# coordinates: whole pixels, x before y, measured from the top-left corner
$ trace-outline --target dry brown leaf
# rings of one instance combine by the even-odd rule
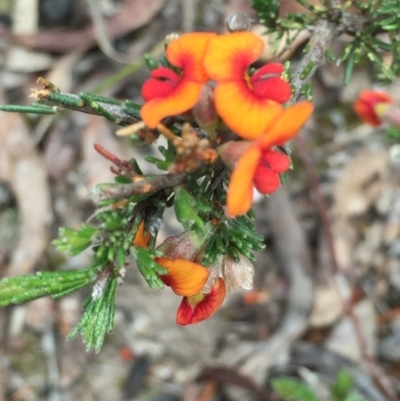
[[[317,286],[315,290],[314,303],[312,311],[309,320],[310,327],[321,327],[328,326],[335,322],[344,310],[344,305],[343,298],[338,287],[338,284],[335,279],[330,278],[328,282]]]
[[[334,216],[335,248],[339,266],[344,269],[352,268],[354,247],[357,241],[358,233],[352,219],[358,216],[364,215],[375,203],[382,190],[384,184],[389,173],[389,156],[387,151],[374,151],[364,148],[359,151],[347,165],[338,181],[334,187],[333,193],[335,201]]]
[[[8,270],[8,275],[20,275],[29,273],[40,259],[44,250],[48,243],[48,232],[51,219],[51,205],[47,173],[43,159],[38,153],[24,120],[19,114],[5,113],[0,113],[0,180],[6,181],[10,186],[17,200],[18,207],[21,224],[18,244],[13,252]]]
[[[354,313],[360,326],[359,328],[362,333],[367,349],[361,351],[361,345],[357,334],[354,327],[354,322],[347,316],[337,325],[335,326],[325,344],[328,349],[338,354],[349,358],[355,361],[360,362],[365,354],[373,356],[376,352],[377,340],[377,318],[374,306],[370,299],[366,298],[355,306],[354,307]]]

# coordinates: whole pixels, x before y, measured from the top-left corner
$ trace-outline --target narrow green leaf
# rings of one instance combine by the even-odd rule
[[[56,112],[53,108],[44,106],[33,106],[13,105],[0,105],[0,111],[10,112],[21,113],[30,114],[47,115],[51,115],[56,114]]]
[[[117,279],[114,277],[109,279],[99,298],[94,299],[91,294],[85,302],[85,312],[81,319],[68,336],[67,338],[70,339],[80,333],[88,351],[93,348],[94,348],[97,354],[100,350],[104,341],[106,334],[112,332],[114,325],[115,301]]]
[[[332,387],[331,392],[335,399],[342,400],[343,400],[350,391],[353,386],[354,381],[353,378],[346,369],[341,369],[337,375],[336,379]]]
[[[177,188],[175,191],[175,198],[174,203],[176,216],[178,220],[183,226],[187,230],[194,229],[199,231],[203,228],[204,224],[201,218],[200,218],[196,209],[196,200],[185,190],[181,188]]]
[[[288,378],[280,378],[272,380],[272,386],[275,391],[286,401],[320,401],[319,399],[310,387],[306,384],[300,380],[296,379]]]
[[[27,302],[45,296],[50,296],[57,298],[77,290],[89,284],[94,281],[95,275],[92,268],[81,270],[74,270],[54,272],[38,272],[37,274],[31,275],[12,277],[6,277],[0,281],[0,307],[12,304],[17,304]]]

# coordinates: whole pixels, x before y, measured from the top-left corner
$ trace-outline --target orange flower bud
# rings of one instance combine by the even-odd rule
[[[166,258],[174,260],[177,259],[184,259],[194,261],[199,259],[202,245],[204,244],[205,238],[200,236],[195,232],[184,232],[180,234],[172,236],[166,238],[163,243],[158,246],[157,250],[162,251],[165,257]]]
[[[236,165],[237,161],[241,158],[244,153],[253,143],[249,141],[229,141],[224,144],[218,147],[217,150],[221,158],[226,165],[232,168]]]
[[[209,133],[212,137],[216,137],[215,130],[218,122],[218,118],[214,102],[214,96],[213,89],[208,85],[203,85],[200,94],[198,101],[192,109],[192,114],[194,118],[198,125]]]

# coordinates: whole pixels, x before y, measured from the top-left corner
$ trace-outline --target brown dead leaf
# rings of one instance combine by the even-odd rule
[[[16,43],[32,49],[39,49],[47,51],[60,53],[83,52],[96,45],[96,41],[93,23],[80,30],[67,31],[49,30],[40,32],[34,35],[11,35],[11,39]],[[143,26],[149,22],[164,6],[165,0],[146,0],[145,6],[143,6],[143,0],[126,0],[118,13],[109,18],[105,23],[109,38],[115,39],[125,35],[130,32]]]
[[[343,298],[338,287],[338,284],[336,280],[331,278],[328,282],[317,286],[315,290],[314,303],[309,320],[310,327],[322,327],[330,325],[335,322],[344,310],[344,303]]]
[[[48,241],[48,231],[51,220],[51,206],[46,167],[42,158],[38,153],[24,120],[19,114],[0,113],[0,178],[9,184],[17,200],[20,219],[20,231],[18,244],[13,252],[8,270],[8,275],[20,275],[29,273],[40,259]]]
[[[354,313],[359,325],[359,330],[362,332],[366,347],[366,349],[362,350],[358,335],[355,330],[354,323],[349,316],[346,316],[339,324],[335,326],[325,344],[328,349],[338,354],[349,358],[354,361],[360,362],[365,354],[374,356],[376,352],[377,342],[377,322],[375,309],[373,303],[370,299],[365,298],[354,307]]]
[[[335,248],[339,266],[344,269],[349,268],[353,265],[354,254],[354,247],[358,239],[358,232],[353,222],[354,218],[364,215],[374,205],[382,191],[383,186],[389,174],[389,156],[387,151],[374,151],[364,148],[358,152],[348,164],[336,184],[333,191],[335,201],[334,216]]]

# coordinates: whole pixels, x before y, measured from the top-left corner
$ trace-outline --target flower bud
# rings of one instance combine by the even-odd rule
[[[203,251],[203,246],[205,243],[214,232],[212,223],[209,223],[204,226],[202,234],[194,231],[190,232],[186,232],[166,238],[163,243],[158,246],[156,250],[163,251],[164,257],[172,260],[179,259],[183,259],[200,263]]]
[[[248,290],[253,288],[254,267],[248,258],[240,254],[239,257],[240,259],[238,263],[228,255],[224,256],[222,264],[222,275],[225,281],[228,292],[234,289],[238,287]]]
[[[233,168],[246,150],[252,145],[252,142],[246,141],[229,141],[224,144],[218,147],[217,150],[221,158],[225,164],[229,167]]]
[[[214,96],[213,89],[206,84],[202,86],[199,98],[196,104],[192,109],[192,114],[194,118],[198,125],[209,133],[211,137],[215,138],[216,134],[215,130],[217,125],[218,119],[214,101]]]

